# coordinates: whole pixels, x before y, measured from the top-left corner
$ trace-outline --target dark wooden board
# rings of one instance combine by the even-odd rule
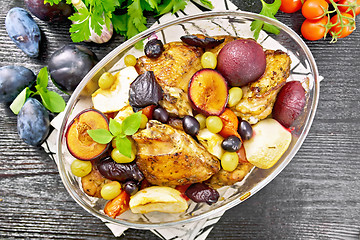
[[[330,45],[327,39],[314,42],[307,42],[316,60],[320,73],[324,78],[321,87],[320,101],[313,125],[303,145],[290,164],[267,186],[255,195],[243,203],[226,212],[207,239],[359,239],[360,233],[360,108],[360,31],[358,30],[348,37]],[[41,149],[28,146],[19,139],[16,128],[16,117],[8,109],[7,105],[0,103],[0,239],[24,238],[35,239],[41,238],[52,239],[113,239],[112,233],[102,222],[85,211],[72,199],[63,186],[55,164]],[[68,24],[47,24],[36,19],[43,33],[44,41],[42,46],[43,50],[39,59],[30,59],[17,48],[7,35],[4,22],[7,11],[16,6],[24,7],[22,0],[2,0],[0,6],[0,66],[9,65],[20,65],[28,67],[36,73],[46,64],[51,54],[61,46],[71,42],[68,32]],[[299,33],[303,18],[301,13],[289,14],[278,13],[277,18]],[[123,38],[117,36],[106,45],[85,44],[101,58],[122,42]],[[120,239],[159,239],[149,231],[131,229],[127,231]],[[242,0],[233,0],[235,4],[243,10],[258,12],[261,5],[259,1]]]

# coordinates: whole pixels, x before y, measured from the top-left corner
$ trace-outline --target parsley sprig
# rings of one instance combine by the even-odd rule
[[[106,144],[110,142],[115,138],[116,146],[120,153],[129,158],[131,158],[132,142],[126,137],[132,135],[136,133],[140,127],[141,121],[141,116],[142,112],[140,111],[133,114],[126,118],[120,123],[113,119],[110,119],[109,126],[109,131],[105,129],[100,129],[88,130],[87,132],[92,139],[96,142],[102,144]]]
[[[251,23],[251,30],[254,31],[254,37],[257,41],[259,34],[261,30],[262,29],[270,33],[277,34],[281,33],[280,32],[279,28],[273,25],[266,23],[260,20],[256,20]],[[275,15],[278,11],[281,5],[281,0],[275,0],[273,3],[269,4],[264,1],[265,0],[260,0],[262,4],[262,9],[260,13],[260,15],[266,16],[275,19]]]
[[[189,0],[100,0],[82,0],[81,5],[85,6],[78,9],[69,19],[73,21],[70,30],[73,42],[81,42],[89,39],[91,35],[91,29],[100,36],[104,25],[109,28],[111,22],[116,32],[128,38],[130,38],[147,29],[147,20],[143,13],[145,11],[154,16],[159,16],[169,12],[174,13],[179,10],[183,10]],[[202,4],[203,4],[209,8],[213,8],[213,6],[209,0],[200,0]],[[44,3],[57,4],[62,0],[44,0]],[[77,4],[78,0],[65,0],[69,4]]]
[[[27,87],[15,98],[10,107],[14,114],[18,114],[21,108],[24,104],[27,98],[35,96],[40,95],[43,104],[45,108],[54,113],[62,112],[65,108],[66,104],[64,100],[57,92],[51,91],[47,89],[48,85],[48,79],[49,79],[47,67],[43,67],[40,71],[37,77],[36,84],[34,87],[35,91],[34,91]]]

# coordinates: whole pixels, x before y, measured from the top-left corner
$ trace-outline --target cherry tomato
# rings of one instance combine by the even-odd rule
[[[327,3],[331,3],[330,0],[326,0]],[[338,2],[340,0],[333,0],[334,2]]]
[[[328,30],[326,29],[325,25],[326,25],[328,21],[328,17],[326,16],[325,16],[323,18],[316,20],[312,20],[306,19],[303,23],[301,27],[301,32],[304,38],[305,38],[312,41],[318,40],[324,37]]]
[[[352,15],[353,17],[353,13],[352,8],[354,8],[355,12],[355,15],[359,15],[360,13],[360,0],[340,0],[338,3],[338,8],[340,11],[345,13],[346,12]],[[348,5],[346,6],[339,6],[341,5]]]
[[[305,18],[310,19],[318,19],[324,16],[325,15],[325,11],[327,11],[329,5],[328,4],[325,0],[307,0],[303,5],[302,9],[302,13]]]
[[[288,13],[292,13],[296,12],[301,9],[302,5],[302,0],[282,0],[281,3],[280,10],[283,12]]]
[[[331,18],[330,21],[332,24],[336,24],[337,22],[337,25],[333,26],[330,30],[331,35],[335,36],[337,38],[343,38],[347,36],[352,33],[355,29],[355,24],[353,27],[349,26],[345,26],[342,28],[340,23],[338,19],[338,14],[337,14]],[[344,17],[353,18],[354,18],[353,16],[347,13],[342,13],[342,18],[343,24],[348,24],[350,20]]]

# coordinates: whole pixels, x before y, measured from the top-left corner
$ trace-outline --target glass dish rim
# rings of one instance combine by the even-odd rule
[[[89,81],[98,71],[102,69],[104,65],[117,57],[117,55],[140,40],[150,36],[154,33],[173,25],[193,20],[204,19],[213,17],[236,16],[262,20],[278,27],[292,37],[295,42],[303,49],[314,75],[314,95],[308,120],[305,124],[303,132],[300,136],[291,152],[287,156],[285,160],[267,177],[254,187],[251,191],[250,197],[264,187],[278,175],[288,164],[299,150],[309,131],[313,121],[318,103],[320,90],[319,76],[317,66],[314,58],[310,50],[305,43],[296,32],[284,24],[278,21],[255,13],[240,11],[225,10],[223,11],[212,11],[189,15],[184,16],[158,25],[150,28],[126,41],[114,49],[95,65],[92,69],[83,79],[73,93],[68,101],[64,114],[65,114],[57,137],[57,149],[56,156],[58,163],[58,168],[61,179],[66,189],[75,201],[87,211],[93,215],[101,219],[102,221],[137,229],[150,229],[166,227],[194,222],[208,217],[215,214],[229,209],[237,205],[247,199],[241,200],[237,198],[226,204],[197,216],[181,220],[177,220],[164,223],[135,223],[111,218],[93,210],[72,188],[70,182],[65,173],[65,168],[60,159],[62,150],[61,141],[73,106],[78,96]]]

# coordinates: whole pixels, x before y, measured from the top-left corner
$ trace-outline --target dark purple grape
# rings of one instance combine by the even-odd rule
[[[48,65],[49,72],[52,80],[58,87],[64,91],[70,92],[74,91],[77,86],[80,82],[85,76],[93,67],[97,62],[97,58],[95,54],[87,48],[83,46],[74,44],[70,44],[63,47],[54,52],[51,56]]]
[[[185,195],[192,200],[197,203],[205,202],[210,205],[217,202],[220,196],[217,190],[211,188],[207,185],[203,183],[196,183],[192,185],[185,191]]]
[[[224,150],[231,152],[235,152],[239,150],[241,146],[241,140],[237,137],[233,135],[232,135],[223,140],[221,145]]]
[[[164,50],[164,47],[162,42],[161,41],[161,40],[156,39],[152,39],[146,43],[144,50],[146,56],[150,58],[157,58],[161,55]]]
[[[29,13],[23,8],[15,7],[8,12],[5,20],[5,24],[7,32],[9,36],[16,45],[26,54],[31,57],[37,57],[39,54],[39,47],[41,39],[41,33],[39,27]]]
[[[33,98],[28,98],[27,100],[21,109],[17,117],[17,128],[20,138],[30,145],[37,146],[43,142],[47,136],[49,132],[50,121],[49,120],[49,115],[47,111],[43,105],[37,100]]]
[[[243,140],[248,140],[252,137],[253,133],[252,127],[251,126],[247,121],[243,120],[241,121],[240,121],[239,125],[238,132]]]
[[[153,119],[157,120],[163,123],[167,123],[169,119],[169,115],[167,111],[161,107],[156,107],[153,112]]]
[[[189,115],[188,115],[184,117],[182,121],[183,123],[183,128],[186,133],[192,136],[194,136],[198,133],[200,129],[200,125],[197,119]]]
[[[126,182],[125,182],[123,186],[124,191],[130,195],[134,195],[138,190],[138,186],[137,182],[131,180]]]
[[[198,36],[194,35],[185,35],[180,38],[183,42],[189,45],[204,48],[212,48],[224,42],[225,39],[216,39],[208,37],[200,38]]]
[[[59,2],[59,4],[55,4],[51,5],[48,3],[44,4],[44,0],[24,0],[24,2],[28,10],[34,15],[38,18],[43,21],[54,22],[64,21],[73,13],[72,8],[63,1]]]
[[[0,102],[5,102],[9,103],[13,101],[20,92],[26,87],[31,86],[35,82],[36,78],[35,74],[29,69],[21,66],[5,66],[0,68]]]
[[[129,101],[130,105],[134,108],[142,108],[151,105],[157,105],[160,100],[161,100],[163,96],[163,92],[161,86],[157,82],[153,71],[147,71],[140,75],[131,83],[129,93]]]
[[[111,180],[115,180],[120,182],[124,182],[130,180],[136,181],[139,182],[143,180],[144,176],[142,172],[140,171],[135,162],[123,164],[124,163],[118,163],[114,161],[111,157],[107,157],[99,161],[97,165],[98,169],[103,176]]]

